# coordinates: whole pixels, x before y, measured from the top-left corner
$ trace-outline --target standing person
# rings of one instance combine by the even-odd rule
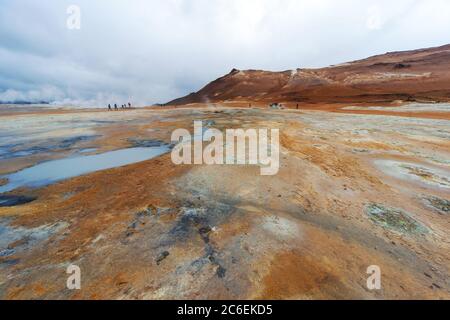
[[[108,111],[111,111],[112,110],[111,105],[112,104],[108,104]]]
[[[131,110],[132,106],[130,102],[129,101],[128,106]]]
[[[117,112],[118,108],[117,104],[114,104],[114,107]]]

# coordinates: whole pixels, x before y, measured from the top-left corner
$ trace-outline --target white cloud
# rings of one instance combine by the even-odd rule
[[[384,21],[382,13],[379,7],[380,6],[370,6],[368,10],[368,16],[366,24],[367,28],[371,30],[378,30],[382,28],[384,23]]]

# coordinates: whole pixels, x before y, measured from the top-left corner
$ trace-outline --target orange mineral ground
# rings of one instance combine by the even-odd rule
[[[197,93],[171,102],[166,106],[114,112],[95,110],[34,109],[25,112],[11,108],[0,111],[0,190],[7,190],[13,181],[19,186],[0,195],[0,299],[450,299],[450,103],[450,45],[438,48],[388,54],[329,68],[280,72],[236,71],[213,82]],[[259,167],[250,165],[173,165],[169,151],[149,159],[87,173],[37,186],[23,185],[15,178],[27,174],[67,174],[58,160],[85,157],[96,161],[110,154],[108,161],[119,161],[116,151],[166,147],[175,128],[185,128],[191,131],[195,120],[202,120],[205,126],[222,130],[230,128],[267,128],[280,130],[280,171],[274,176],[261,176]],[[81,290],[67,290],[67,270],[69,265],[78,265],[81,271]],[[381,290],[369,290],[367,268],[376,265],[381,269]],[[281,106],[269,108],[268,103],[279,102]]]

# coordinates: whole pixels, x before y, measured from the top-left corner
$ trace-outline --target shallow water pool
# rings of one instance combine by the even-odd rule
[[[0,187],[0,193],[8,192],[21,187],[41,187],[63,180],[90,173],[127,165],[148,160],[166,153],[170,150],[169,146],[158,146],[156,147],[143,147],[123,149],[95,155],[79,156],[45,162],[2,177],[8,179],[8,183]]]

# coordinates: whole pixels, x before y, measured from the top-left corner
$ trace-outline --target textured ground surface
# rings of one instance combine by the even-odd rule
[[[137,110],[122,112],[41,110],[18,114],[14,110],[0,114],[0,176],[46,161],[85,153],[94,154],[159,141],[169,141],[172,131],[177,128],[192,129],[193,120],[208,120],[217,128],[280,128],[281,153],[279,174],[274,176],[260,176],[259,168],[251,166],[174,166],[167,154],[151,160],[63,181],[43,188],[16,190],[0,198],[9,207],[0,207],[0,299],[155,299],[206,298],[321,299],[333,298],[355,299],[450,298],[450,124],[447,108],[440,105],[424,105],[413,115],[410,109],[364,109],[361,115],[351,104],[336,111],[279,110],[201,106],[193,108],[158,110]],[[382,273],[382,291],[369,291],[366,287],[366,268],[371,265],[380,265]],[[71,264],[80,266],[82,274],[82,289],[77,291],[66,290],[66,267]]]

